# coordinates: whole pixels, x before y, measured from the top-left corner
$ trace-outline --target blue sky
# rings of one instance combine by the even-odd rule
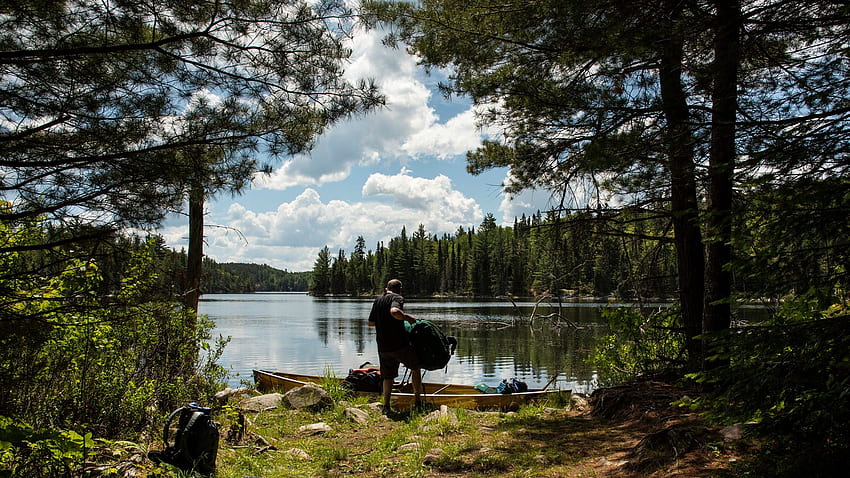
[[[475,149],[484,137],[498,135],[498,131],[477,128],[470,102],[461,98],[448,101],[435,90],[444,73],[433,70],[428,76],[416,64],[416,59],[403,51],[382,46],[380,31],[360,32],[352,41],[353,55],[346,72],[350,79],[375,78],[387,98],[386,108],[336,125],[321,137],[311,154],[282,160],[271,176],[256,178],[250,190],[239,196],[222,195],[209,201],[206,209],[205,254],[218,262],[242,262],[264,264],[292,271],[311,271],[319,250],[327,245],[335,256],[341,248],[349,255],[358,236],[364,236],[368,249],[399,234],[403,226],[412,233],[422,223],[429,233],[454,233],[458,227],[479,226],[486,213],[492,213],[500,224],[512,225],[514,217],[547,208],[548,194],[544,191],[530,191],[510,200],[501,191],[500,184],[510,179],[508,169],[496,169],[475,177],[466,172],[466,151]],[[159,230],[170,246],[178,248],[186,246],[187,226],[185,217],[171,219]]]

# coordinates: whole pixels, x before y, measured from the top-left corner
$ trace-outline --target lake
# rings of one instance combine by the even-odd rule
[[[538,320],[533,329],[528,322],[535,303],[490,300],[429,299],[425,300],[407,299],[404,310],[420,319],[430,320],[458,339],[458,348],[445,370],[426,371],[425,381],[475,384],[484,382],[494,386],[503,379],[514,378],[524,381],[531,387],[542,387],[557,375],[556,386],[577,391],[590,391],[596,382],[596,371],[584,361],[598,337],[607,333],[607,325],[601,320],[599,310],[605,303],[563,303],[566,317],[580,325],[578,329],[570,327],[552,328],[550,323]],[[365,362],[379,363],[373,329],[367,325],[372,298],[315,298],[302,293],[256,293],[252,294],[204,294],[198,309],[217,324],[213,334],[232,337],[219,362],[231,371],[229,385],[236,386],[243,380],[252,381],[252,369],[267,369],[321,375],[330,369],[338,376],[346,376],[350,368],[357,368]],[[543,314],[554,312],[554,308],[541,306],[537,312]]]

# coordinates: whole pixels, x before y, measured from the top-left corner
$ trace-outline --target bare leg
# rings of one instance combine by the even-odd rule
[[[392,389],[394,383],[394,379],[390,378],[391,379],[384,379],[382,387],[383,397],[383,405],[385,410],[389,410],[390,406],[390,401]]]
[[[415,403],[418,404],[421,398],[420,395],[422,393],[423,389],[421,375],[421,371],[418,369],[411,369],[411,375],[413,384],[414,392]]]

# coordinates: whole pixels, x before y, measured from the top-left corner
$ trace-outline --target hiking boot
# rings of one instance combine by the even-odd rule
[[[433,410],[433,407],[429,404],[425,402],[421,401],[415,401],[412,407],[411,411],[415,413],[425,413]]]

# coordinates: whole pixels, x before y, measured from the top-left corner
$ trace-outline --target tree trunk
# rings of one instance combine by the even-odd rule
[[[186,308],[194,311],[198,311],[198,304],[201,293],[201,279],[203,252],[204,204],[204,191],[203,186],[194,184],[190,190],[189,199],[189,244],[188,248],[186,289],[184,293],[184,301]]]
[[[694,159],[694,140],[689,121],[689,112],[681,77],[682,71],[684,38],[680,22],[681,6],[674,0],[665,1],[666,12],[669,16],[668,36],[662,44],[661,66],[659,72],[662,103],[667,126],[668,165],[671,183],[671,210],[674,232],[674,240],[677,253],[679,296],[690,369],[698,369],[701,363],[702,345],[696,337],[702,333],[704,285],[704,256],[697,198]]]
[[[738,0],[718,0],[714,2],[716,10],[715,39],[714,87],[712,94],[712,117],[709,168],[709,213],[706,224],[707,244],[707,284],[704,326],[705,333],[718,332],[729,328],[731,321],[731,301],[732,277],[729,268],[732,258],[732,215],[733,181],[736,153],[737,70],[739,59],[740,6]]]

